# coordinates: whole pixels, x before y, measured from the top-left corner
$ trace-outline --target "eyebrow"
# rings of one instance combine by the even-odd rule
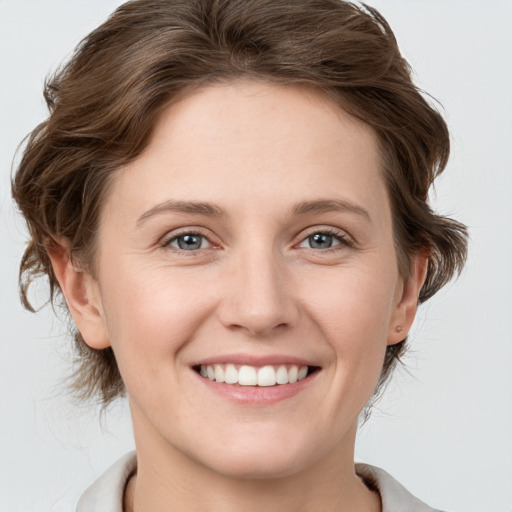
[[[221,217],[226,214],[221,208],[213,203],[207,202],[168,200],[153,207],[146,211],[137,219],[136,224],[139,228],[148,218],[164,213],[177,213],[201,215],[208,217]],[[317,200],[300,202],[292,208],[292,215],[301,216],[311,214],[318,214],[332,212],[345,212],[354,213],[362,216],[371,221],[368,211],[360,206],[344,200],[336,199],[323,199]]]
[[[136,224],[138,228],[149,218],[159,214],[175,212],[175,213],[192,214],[200,215],[210,217],[219,217],[224,215],[224,212],[215,204],[207,202],[184,201],[172,200],[167,200],[153,207],[146,211],[137,219]]]
[[[362,216],[371,221],[370,213],[367,210],[360,206],[344,200],[336,199],[323,199],[319,200],[309,201],[298,203],[293,209],[293,213],[298,216],[310,214],[316,214],[332,212],[345,212],[354,213]]]

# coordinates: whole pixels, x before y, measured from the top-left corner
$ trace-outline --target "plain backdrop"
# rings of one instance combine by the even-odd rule
[[[406,370],[399,370],[369,422],[361,430],[357,446],[357,459],[383,467],[412,492],[432,506],[455,512],[512,512],[512,228],[512,54],[512,1],[375,0],[368,2],[381,10],[395,31],[401,49],[414,68],[416,82],[440,101],[452,134],[453,151],[447,172],[439,181],[432,202],[440,213],[452,215],[471,227],[470,259],[462,276],[422,307],[412,335]],[[70,345],[64,325],[47,306],[37,316],[24,311],[18,301],[17,268],[27,235],[10,199],[10,169],[17,144],[46,114],[41,88],[45,75],[67,57],[79,40],[103,20],[120,2],[113,0],[0,0],[0,435],[0,511],[73,511],[79,494],[120,455],[133,448],[127,404],[121,403],[101,421],[95,406],[76,407],[62,391],[70,368]],[[45,287],[41,283],[36,294],[43,302]]]

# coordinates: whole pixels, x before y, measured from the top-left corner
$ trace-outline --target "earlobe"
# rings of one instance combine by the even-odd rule
[[[74,321],[86,344],[93,349],[103,349],[111,345],[105,323],[99,290],[96,280],[85,270],[75,265],[70,255],[68,244],[64,243],[55,243],[47,247],[53,270]]]
[[[428,267],[428,256],[422,254],[418,254],[412,259],[409,278],[404,283],[396,306],[391,319],[388,336],[388,345],[392,345],[403,341],[407,336],[412,326],[417,311],[419,294],[425,281]]]

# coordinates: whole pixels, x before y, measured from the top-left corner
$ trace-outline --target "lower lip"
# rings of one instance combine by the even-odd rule
[[[227,398],[237,403],[248,405],[270,405],[291,398],[295,396],[307,388],[315,379],[319,371],[314,372],[303,379],[292,384],[287,384],[264,387],[256,386],[244,386],[237,384],[230,384],[220,383],[203,377],[194,371],[195,375],[210,391]]]

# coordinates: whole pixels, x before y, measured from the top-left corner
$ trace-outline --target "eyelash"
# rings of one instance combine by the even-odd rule
[[[331,228],[317,228],[312,230],[304,235],[296,246],[302,243],[315,234],[319,234],[331,236],[339,241],[339,244],[329,248],[325,249],[316,249],[310,248],[310,250],[321,253],[328,253],[337,251],[345,247],[354,247],[355,243],[347,234],[342,231]]]
[[[302,236],[298,243],[294,244],[294,247],[296,247],[315,234],[319,234],[331,236],[337,240],[340,243],[330,248],[320,249],[309,248],[309,249],[319,253],[325,253],[334,252],[343,248],[344,247],[354,247],[355,243],[346,233],[332,228],[316,228]],[[166,237],[160,242],[160,246],[167,249],[171,249],[177,252],[191,256],[195,255],[204,249],[188,250],[171,247],[171,243],[186,235],[200,237],[207,241],[211,247],[215,248],[217,246],[205,234],[199,231],[189,230],[191,231],[186,230],[181,232],[172,234],[171,236]]]
[[[172,247],[171,243],[177,240],[181,237],[187,236],[187,235],[191,236],[200,237],[208,242],[210,245],[215,247],[215,244],[203,233],[199,231],[189,230],[185,230],[178,233],[174,233],[170,236],[166,237],[161,241],[160,245],[164,248],[173,250],[182,254],[190,255],[191,256],[200,251],[205,249],[188,250]]]

